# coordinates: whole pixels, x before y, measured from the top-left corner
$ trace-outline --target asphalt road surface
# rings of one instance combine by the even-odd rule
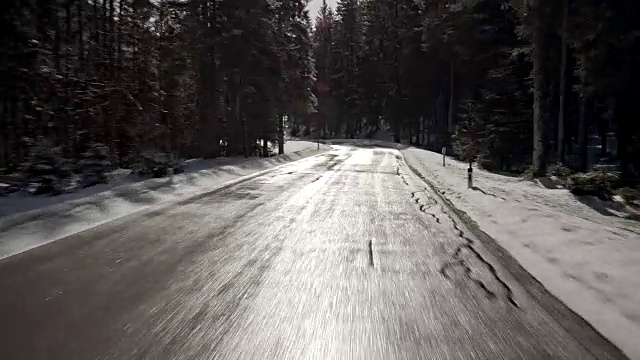
[[[400,153],[393,149],[344,147],[278,168],[273,172],[174,206],[139,213],[0,261],[0,359],[425,359],[591,359],[595,357],[556,320],[549,317],[479,244],[468,237],[405,165]]]

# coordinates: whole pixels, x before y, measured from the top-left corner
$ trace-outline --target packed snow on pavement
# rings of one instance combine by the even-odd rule
[[[468,189],[467,178],[468,164],[448,158],[444,168],[441,154],[410,147],[402,151],[407,162],[438,189],[445,198],[475,221],[481,229],[492,237],[553,294],[607,337],[631,358],[640,360],[640,276],[640,223],[625,218],[624,210],[606,209],[613,206],[593,198],[579,200],[566,189],[549,189],[540,184],[518,178],[499,175],[476,169],[472,170],[475,189]]]
[[[405,161],[436,187],[442,195],[470,217],[552,293],[601,332],[633,359],[640,359],[640,344],[637,340],[640,333],[640,294],[637,290],[640,284],[640,223],[625,218],[625,214],[595,200],[581,201],[564,189],[549,189],[537,183],[474,169],[474,189],[467,189],[467,164],[448,158],[446,167],[442,167],[442,155],[424,150],[401,146]],[[189,162],[185,173],[168,178],[134,182],[133,178],[124,172],[115,174],[114,181],[109,184],[85,189],[79,192],[52,197],[15,194],[0,198],[0,259],[153,206],[183,199],[208,191],[234,180],[327,150],[329,146],[304,141],[288,141],[285,146],[286,156],[263,159],[239,159],[193,160]],[[382,141],[359,140],[355,143],[374,144]],[[326,142],[336,144],[354,140]]]
[[[21,192],[0,197],[0,259],[10,256],[122,217],[147,208],[186,199],[247,176],[254,175],[286,163],[308,157],[330,149],[328,146],[305,141],[286,141],[285,146],[285,155],[268,158],[221,158],[210,160],[195,159],[187,161],[185,173],[165,178],[142,180],[134,176],[127,170],[120,170],[113,172],[109,183],[95,186],[56,196],[36,196]]]

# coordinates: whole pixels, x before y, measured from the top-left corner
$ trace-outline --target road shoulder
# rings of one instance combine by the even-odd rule
[[[321,154],[332,148],[323,145],[319,149],[307,148],[287,154],[265,159],[249,159],[235,166],[223,166],[188,174],[175,175],[169,178],[153,179],[116,187],[110,190],[93,195],[59,203],[37,209],[0,218],[0,259],[2,259],[92,228],[137,212],[154,207],[168,206],[173,203],[187,200],[262,175],[289,163]]]
[[[634,334],[640,333],[640,325],[625,317],[622,309],[611,302],[602,300],[600,293],[567,272],[575,269],[562,267],[562,259],[549,261],[550,256],[567,256],[566,262],[575,261],[575,254],[562,250],[562,230],[544,223],[524,225],[520,223],[536,221],[535,215],[523,213],[518,207],[536,208],[530,204],[514,203],[500,193],[488,194],[466,189],[466,172],[442,167],[441,156],[424,150],[399,147],[410,169],[425,182],[466,226],[545,310],[555,318],[597,358],[625,358],[617,346],[631,358],[640,358],[640,347]],[[536,253],[534,246],[555,240],[559,251]],[[558,217],[565,214],[556,214],[549,211],[542,213],[548,222],[558,222]],[[634,271],[625,275],[632,282]],[[530,232],[537,229],[535,235]],[[561,231],[556,236],[555,231]]]

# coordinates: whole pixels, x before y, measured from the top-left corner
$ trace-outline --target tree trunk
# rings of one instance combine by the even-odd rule
[[[565,163],[565,114],[566,99],[565,99],[567,80],[567,56],[568,51],[567,47],[568,27],[568,18],[569,0],[563,0],[562,33],[561,64],[559,84],[559,103],[558,126],[558,137],[557,141],[558,149],[558,159],[560,163]]]
[[[199,31],[205,40],[200,43],[199,58],[198,106],[200,126],[197,134],[198,144],[200,148],[201,156],[208,158],[212,158],[219,155],[220,140],[217,131],[217,108],[218,101],[216,85],[216,79],[217,71],[215,59],[216,49],[214,43],[216,35],[216,26],[211,26],[216,20],[216,2],[210,2],[206,0],[202,0],[198,15],[200,20]]]
[[[420,118],[421,126],[421,145],[423,145],[423,147],[426,143],[426,118],[427,117],[423,116]]]
[[[116,25],[117,28],[116,33],[116,43],[115,47],[116,53],[115,58],[116,56],[116,64],[118,69],[122,68],[122,64],[123,58],[122,54],[123,50],[122,48],[123,26],[122,22],[125,16],[124,11],[124,1],[120,0],[119,5],[118,16],[119,20]]]
[[[602,157],[606,157],[608,153],[608,146],[607,142],[608,138],[607,133],[607,127],[605,123],[605,127],[603,131],[601,128],[600,134],[601,148],[601,153],[600,153]]]
[[[601,147],[601,153],[600,153],[602,157],[606,157],[608,154],[608,140],[609,124],[610,114],[612,114],[614,110],[614,99],[610,99],[607,103],[607,114],[599,114],[598,119],[598,132],[600,137]]]
[[[96,72],[97,64],[96,66],[98,55],[99,50],[99,45],[101,40],[99,28],[99,18],[98,1],[94,1],[93,4],[91,18],[92,16],[92,23],[90,29],[93,33],[93,45],[90,44],[88,47],[88,63],[91,67],[91,75],[95,75],[97,71]]]
[[[448,113],[448,117],[447,121],[448,125],[448,130],[449,134],[454,133],[455,129],[455,83],[454,84],[455,77],[455,73],[454,62],[453,57],[450,62],[450,93]]]
[[[589,160],[588,155],[588,151],[589,119],[591,108],[590,104],[591,102],[591,98],[589,94],[584,94],[581,100],[580,116],[579,129],[578,139],[579,149],[579,159],[578,166],[580,171],[585,172],[588,170],[588,164]]]
[[[10,146],[9,139],[9,132],[8,115],[6,111],[6,99],[3,95],[0,99],[0,129],[4,129],[0,134],[0,168],[7,166],[9,162],[9,155],[11,152],[9,146]]]
[[[110,150],[111,162],[118,167],[120,157],[119,156],[119,145],[118,138],[117,123],[120,117],[120,96],[111,96],[111,104],[109,114],[106,120],[108,123],[105,130],[108,134],[107,139]],[[115,50],[116,45],[115,12],[115,5],[114,0],[109,0],[108,7],[108,37],[105,45],[107,48],[107,61],[109,69],[108,73],[111,79],[119,79],[119,71],[117,66],[118,62],[118,55]],[[118,83],[116,86],[120,86]]]
[[[575,116],[565,117],[565,141],[566,149],[565,161],[567,156],[574,156],[574,143],[576,138],[577,128],[576,124],[577,122]]]
[[[617,156],[620,161],[620,165],[623,178],[629,177],[629,166],[631,162],[629,149],[629,145],[631,141],[630,127],[631,121],[635,121],[635,107],[628,97],[629,90],[625,89],[619,94],[615,105],[616,117],[618,120],[617,136],[618,140],[617,149]]]
[[[284,116],[279,114],[278,117],[278,152],[279,156],[284,154]]]
[[[239,72],[236,72],[236,80],[235,99],[234,103],[235,111],[234,117],[236,122],[240,122],[241,127],[242,143],[243,154],[245,158],[249,156],[249,150],[247,142],[247,138],[246,117],[241,114],[241,101],[242,81]]]
[[[76,6],[78,29],[77,40],[78,38],[78,53],[79,67],[77,67],[79,70],[84,72],[86,70],[85,55],[85,46],[84,23],[84,16],[85,18],[84,9],[84,1],[78,1]]]
[[[533,48],[533,78],[534,86],[533,123],[533,169],[534,175],[541,177],[546,175],[549,155],[548,146],[548,122],[548,90],[549,86],[545,69],[545,52],[548,51],[546,38],[548,34],[544,21],[547,15],[547,0],[538,0],[534,9]]]

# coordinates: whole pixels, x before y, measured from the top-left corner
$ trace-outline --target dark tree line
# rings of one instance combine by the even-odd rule
[[[638,138],[640,128],[634,114],[640,95],[637,85],[640,79],[640,24],[636,20],[640,5],[636,0],[605,1],[582,0],[340,0],[335,11],[324,5],[316,21],[314,35],[314,56],[317,69],[317,81],[314,89],[318,97],[317,112],[307,119],[324,136],[356,136],[384,122],[391,126],[398,142],[403,136],[412,142],[435,150],[447,145],[460,159],[477,161],[487,169],[505,170],[531,165],[533,174],[544,175],[549,166],[558,162],[582,171],[588,170],[592,162],[603,160],[620,163],[623,174],[630,175],[639,165]],[[591,150],[600,145],[596,154]]]
[[[77,161],[97,143],[105,145],[111,164],[124,167],[143,152],[160,152],[182,157],[214,157],[224,155],[255,155],[263,152],[259,142],[283,140],[283,118],[306,113],[316,104],[311,90],[314,72],[311,54],[311,24],[304,0],[26,0],[2,2],[0,11],[0,168],[18,168],[38,144],[45,143],[57,149],[66,160]]]
[[[633,118],[639,97],[640,48],[637,1],[553,0],[340,0],[335,11],[324,4],[313,29],[303,0],[27,0],[6,2],[1,7],[0,100],[0,168],[17,169],[42,142],[56,148],[64,159],[77,162],[99,147],[114,166],[127,166],[144,152],[158,152],[183,157],[207,157],[262,154],[268,141],[283,144],[286,118],[295,134],[301,124],[317,132],[314,136],[361,136],[386,124],[397,136],[433,150],[446,146],[460,159],[473,160],[490,169],[521,169],[530,164],[534,174],[543,175],[556,161],[584,172],[593,163],[593,145],[600,145],[595,158],[619,163],[626,176],[638,169],[638,121]]]

